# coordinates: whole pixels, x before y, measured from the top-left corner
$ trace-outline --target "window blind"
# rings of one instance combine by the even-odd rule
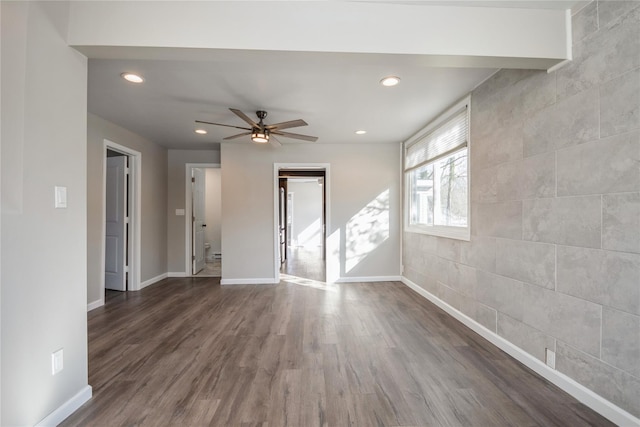
[[[406,148],[405,165],[405,171],[419,166],[452,151],[467,145],[468,131],[468,121],[467,106],[464,106],[460,111],[454,114],[449,119],[408,147]]]

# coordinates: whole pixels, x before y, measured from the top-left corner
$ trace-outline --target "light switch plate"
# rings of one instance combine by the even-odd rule
[[[185,214],[185,210],[183,209],[176,209],[175,212],[176,216],[184,216]]]
[[[67,188],[62,186],[55,186],[55,208],[67,208]]]
[[[58,373],[63,370],[63,349],[61,349],[51,354],[52,356],[52,375],[54,375]]]

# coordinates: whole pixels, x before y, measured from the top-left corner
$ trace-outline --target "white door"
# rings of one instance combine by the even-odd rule
[[[126,228],[127,224],[126,211],[127,192],[126,183],[126,156],[107,157],[106,182],[106,222],[105,227],[106,231],[105,246],[105,288],[114,290],[127,291],[126,282]]]
[[[196,274],[205,267],[205,229],[206,225],[205,220],[205,171],[202,169],[194,168],[192,171],[192,195],[193,193],[192,238],[193,245],[192,252],[192,274]]]

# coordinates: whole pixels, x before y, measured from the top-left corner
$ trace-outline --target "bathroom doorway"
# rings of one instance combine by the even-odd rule
[[[186,213],[185,217],[186,227],[186,254],[187,276],[198,277],[221,277],[222,262],[221,239],[221,170],[218,164],[187,164]]]

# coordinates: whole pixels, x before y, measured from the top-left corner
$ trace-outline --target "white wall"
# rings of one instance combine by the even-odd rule
[[[0,2],[1,18],[2,150],[1,283],[1,325],[2,417],[0,424],[4,426],[34,425],[83,390],[90,393],[87,380],[86,263],[86,139],[87,59],[65,43],[68,2]],[[54,186],[67,186],[68,204],[67,209],[54,209]],[[64,371],[51,376],[51,353],[64,347]]]
[[[221,252],[221,173],[220,168],[205,168],[206,197],[205,204],[206,218],[205,241],[210,243],[211,247],[206,255],[212,257],[215,252]]]
[[[104,140],[106,139],[141,153],[142,160],[141,173],[141,282],[152,279],[167,272],[167,240],[166,231],[167,217],[166,213],[167,195],[167,149],[115,124],[89,113],[87,133],[87,196],[88,200],[87,211],[87,304],[101,300],[100,285],[104,272],[102,268],[102,235],[104,227],[102,223],[104,207],[103,192]]]
[[[186,209],[185,203],[186,175],[186,163],[220,164],[220,151],[213,150],[168,150],[168,171],[167,200],[167,227],[166,232],[168,241],[167,254],[167,268],[169,273],[185,273],[187,269],[185,258],[186,247],[185,234],[185,216],[176,215],[176,209]]]
[[[302,144],[290,143],[278,149],[250,144],[222,144],[222,222],[223,280],[247,280],[274,279],[276,258],[274,242],[274,163],[330,163],[329,189],[330,223],[327,232],[332,249],[328,250],[327,263],[335,267],[335,276],[346,277],[395,276],[400,275],[399,246],[400,191],[399,166],[400,149],[396,144],[365,145],[347,144]],[[378,212],[375,231],[366,226],[367,215],[384,205],[388,206],[385,212]],[[366,253],[354,247],[359,231],[368,240],[357,247],[367,249]]]
[[[322,245],[322,187],[318,184],[317,179],[310,181],[301,181],[294,179],[288,179],[287,191],[293,194],[293,213],[292,220],[291,241],[292,245],[297,246],[311,248],[316,248]]]

